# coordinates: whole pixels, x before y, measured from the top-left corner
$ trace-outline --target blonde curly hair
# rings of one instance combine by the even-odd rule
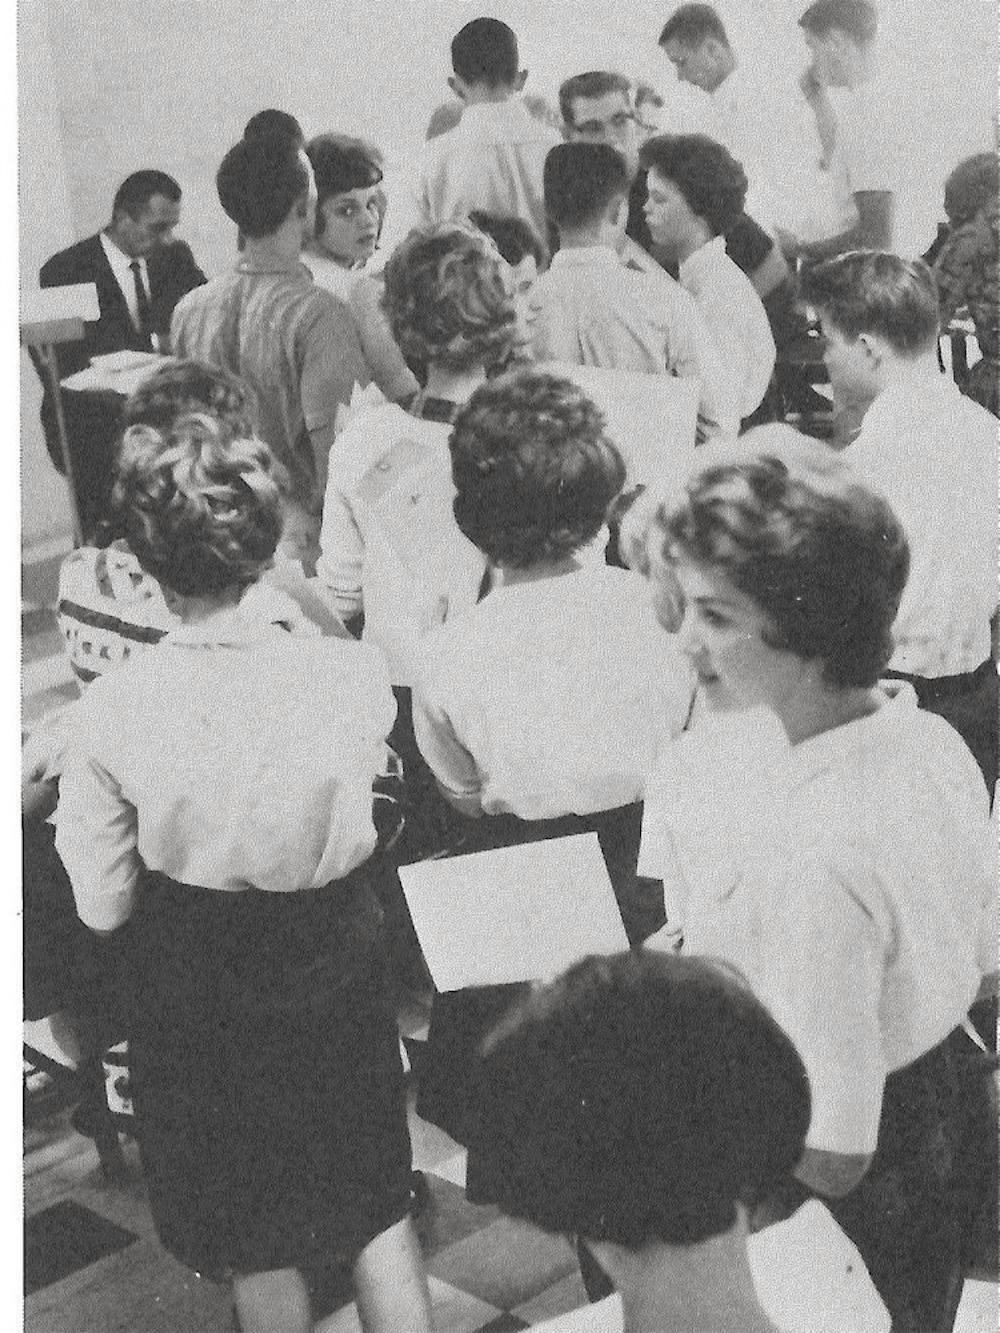
[[[505,363],[513,351],[516,333],[516,312],[505,281],[501,257],[492,241],[469,224],[443,224],[414,229],[399,245],[386,265],[383,305],[397,343],[408,361],[437,364],[452,371],[465,371],[482,364],[489,368]]]
[[[122,437],[112,503],[116,519],[142,567],[168,589],[185,596],[207,596],[251,585],[270,564],[281,535],[283,471],[263,441],[234,434],[223,422],[204,413],[188,413],[162,431],[147,425],[131,425]]]

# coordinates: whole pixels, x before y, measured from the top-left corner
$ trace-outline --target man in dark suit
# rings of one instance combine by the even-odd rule
[[[171,315],[177,302],[185,293],[207,281],[186,243],[171,238],[180,216],[181,188],[173,178],[159,170],[142,170],[126,178],[113,199],[111,222],[102,232],[87,238],[52,256],[41,268],[39,279],[42,288],[87,283],[96,284],[100,312],[98,320],[85,323],[83,340],[58,346],[57,353],[60,380],[86,367],[93,356],[122,350],[167,351]],[[121,422],[121,399],[113,394],[63,392],[62,401],[84,536],[107,514],[116,441]],[[47,447],[58,471],[65,470],[55,426],[55,405],[46,389],[41,414]]]

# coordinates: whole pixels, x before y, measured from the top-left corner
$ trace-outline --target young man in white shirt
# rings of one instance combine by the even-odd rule
[[[537,280],[527,300],[535,359],[651,373],[669,373],[698,379],[701,384],[700,412],[705,429],[716,433],[721,427],[734,434],[738,423],[726,415],[734,390],[694,300],[662,270],[630,264],[624,254],[630,174],[624,157],[609,144],[579,142],[559,145],[551,150],[545,162],[544,181],[546,209],[560,236],[560,246],[547,273]]]
[[[952,380],[941,373],[937,359],[939,312],[935,279],[926,264],[882,252],[860,251],[834,258],[806,272],[802,296],[818,309],[826,344],[825,359],[834,390],[872,400],[847,458],[887,497],[904,525],[911,548],[910,573],[894,626],[896,646],[889,673],[913,683],[921,706],[944,717],[958,730],[979,762],[991,794],[997,780],[997,674],[991,655],[990,624],[997,608],[997,435],[995,418],[961,394]]]
[[[453,39],[451,48],[453,75],[447,82],[465,106],[457,126],[427,145],[417,192],[417,221],[422,224],[465,217],[472,209],[521,217],[532,225],[540,237],[545,237],[545,217],[542,193],[542,170],[547,150],[561,140],[557,132],[531,115],[519,96],[528,72],[520,69],[516,34],[499,20],[483,17],[466,24]]]
[[[895,172],[893,149],[884,133],[876,92],[875,50],[877,34],[877,12],[869,0],[815,0],[798,19],[812,59],[799,84],[813,111],[822,148],[821,166],[841,177],[840,185],[851,221],[835,234],[807,242],[781,231],[780,240],[788,258],[823,259],[863,247],[891,249],[895,202],[893,181]],[[829,89],[849,90],[852,98],[835,111],[829,97]]]
[[[772,77],[766,80],[754,77],[733,48],[719,14],[711,4],[682,4],[668,19],[659,37],[659,46],[674,67],[679,81],[705,91],[706,132],[726,146],[748,174],[748,209],[754,217],[768,225],[791,226],[803,211],[809,191],[809,170],[818,153],[815,127],[806,104]]]
[[[648,192],[645,214],[653,242],[677,262],[680,285],[692,294],[735,386],[727,412],[738,420],[748,417],[761,404],[775,364],[775,345],[764,306],[748,278],[726,254],[724,234],[743,210],[748,180],[742,168],[722,145],[702,135],[658,136],[649,139],[640,152],[640,163],[648,170]]]

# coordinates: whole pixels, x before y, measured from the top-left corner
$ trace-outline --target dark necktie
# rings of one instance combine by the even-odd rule
[[[151,334],[150,323],[150,308],[149,299],[142,276],[140,260],[132,260],[129,266],[133,275],[137,307],[139,332],[148,340]]]

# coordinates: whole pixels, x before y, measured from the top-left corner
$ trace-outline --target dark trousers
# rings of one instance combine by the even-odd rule
[[[92,538],[102,522],[108,520],[118,444],[123,422],[122,411],[124,398],[112,393],[62,391],[62,402],[76,498],[84,541]],[[60,473],[65,473],[65,465],[58,446],[54,406],[47,394],[42,405],[42,422],[48,450],[55,466]]]

